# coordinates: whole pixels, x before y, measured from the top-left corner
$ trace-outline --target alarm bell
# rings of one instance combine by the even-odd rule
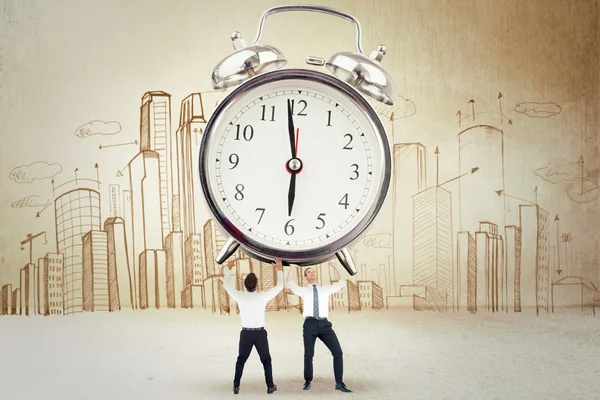
[[[222,89],[237,85],[256,75],[275,69],[279,69],[287,63],[284,55],[280,50],[272,46],[257,44],[247,46],[245,41],[239,32],[234,32],[231,37],[235,52],[224,59],[215,67],[212,76],[212,81],[214,89]]]
[[[379,63],[382,59],[386,52],[386,46],[380,45],[375,52],[373,51],[370,58],[361,53],[340,52],[333,55],[326,64],[327,68],[340,79],[376,100],[388,105],[393,105],[393,99],[397,97],[397,92],[395,84],[390,75],[380,67]]]
[[[264,12],[259,23],[258,35],[252,45],[248,46],[239,32],[234,32],[231,37],[235,52],[225,58],[213,69],[212,80],[214,89],[223,89],[238,85],[255,76],[284,66],[287,62],[283,53],[276,47],[260,44],[264,23],[268,15],[279,12],[290,11],[314,11],[334,15],[353,22],[356,28],[356,52],[340,52],[333,55],[325,65],[338,78],[378,101],[388,105],[393,105],[393,101],[397,96],[397,91],[394,81],[388,73],[379,64],[386,52],[385,46],[381,45],[368,57],[362,52],[360,23],[351,15],[328,7],[308,5],[289,5],[273,7]]]

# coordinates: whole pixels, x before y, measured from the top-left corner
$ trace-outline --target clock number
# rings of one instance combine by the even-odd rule
[[[265,121],[266,111],[266,106],[264,105],[262,105],[262,114],[261,121]],[[271,106],[271,117],[269,121],[273,122],[274,121],[275,107],[276,106]]]
[[[239,184],[235,186],[236,192],[234,198],[239,201],[243,200],[244,198],[243,189],[244,191],[244,186],[245,185]]]
[[[350,177],[350,180],[356,180],[360,176],[358,171],[359,167],[358,164],[352,164],[351,167],[355,169],[351,172],[355,175],[352,177]]]
[[[261,211],[260,217],[259,218],[258,223],[259,225],[261,221],[265,212],[265,209],[263,208],[256,208],[255,212],[257,211]]]
[[[246,125],[243,130],[242,135],[245,140],[248,141],[252,140],[254,133],[253,127],[250,125]],[[236,133],[235,140],[240,140],[240,133],[241,127],[240,129],[240,124],[236,124]]]
[[[285,225],[284,228],[284,232],[289,236],[293,235],[295,231],[295,227],[290,223],[295,220],[294,219],[290,219]]]
[[[346,193],[339,202],[338,204],[344,206],[345,209],[347,209],[349,205],[348,200],[348,193]]]
[[[353,136],[350,134],[346,134],[345,133],[344,138],[348,137],[349,138],[348,142],[343,148],[343,149],[348,150],[352,150],[353,148],[354,147],[350,147],[351,142],[352,144]]]
[[[229,162],[234,165],[230,168],[229,169],[231,170],[238,166],[239,160],[239,158],[237,154],[236,153],[232,153],[229,157]]]
[[[304,100],[299,100],[299,104],[304,107],[302,109],[297,115],[300,116],[307,116],[307,114],[305,112],[305,110],[307,106],[307,102]],[[294,101],[292,98],[291,103],[292,116],[293,115],[295,115],[294,112],[295,99]]]
[[[321,217],[323,217],[327,214],[323,213],[320,213],[317,218],[317,220],[321,222],[321,226],[316,225],[316,229],[321,229],[325,227],[325,220]]]
[[[328,111],[327,112],[328,115],[327,120],[327,125],[325,126],[331,126],[331,119],[332,111],[330,110]]]

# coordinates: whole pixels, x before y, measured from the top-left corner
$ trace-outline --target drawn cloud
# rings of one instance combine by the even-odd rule
[[[392,239],[391,234],[387,233],[379,233],[377,234],[366,235],[363,239],[363,244],[365,247],[382,248],[392,248],[391,243]]]
[[[43,200],[37,195],[30,195],[23,198],[12,203],[11,206],[13,208],[36,207],[44,206],[48,204],[48,200],[47,198]]]
[[[58,163],[54,163],[50,164],[43,161],[38,161],[28,165],[22,165],[14,168],[9,174],[9,178],[18,183],[30,183],[36,180],[40,180],[53,177],[62,171],[62,166]]]
[[[375,108],[378,113],[383,116],[391,120],[396,120],[414,115],[416,112],[416,106],[414,102],[401,96],[398,96],[398,100],[396,100],[394,105],[390,106],[386,105],[380,106]]]
[[[558,104],[551,102],[540,103],[536,102],[524,102],[522,103],[518,103],[515,107],[515,112],[523,113],[530,117],[535,118],[547,118],[558,114],[563,110]]]
[[[119,133],[121,130],[121,124],[116,121],[109,121],[93,120],[77,128],[74,133],[76,137],[82,138],[86,138],[95,135],[113,135]]]
[[[545,180],[554,184],[564,181],[572,181],[584,179],[589,176],[589,171],[581,164],[562,159],[558,159],[554,160],[551,160],[546,166],[535,170],[535,174]]]

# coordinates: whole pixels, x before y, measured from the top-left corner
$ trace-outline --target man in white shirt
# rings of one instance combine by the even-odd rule
[[[233,386],[234,394],[238,394],[244,366],[254,346],[258,353],[264,368],[265,379],[267,386],[267,393],[270,394],[277,390],[277,386],[273,383],[271,359],[268,342],[267,332],[265,328],[265,312],[266,304],[278,294],[284,288],[284,279],[282,263],[279,259],[274,262],[277,270],[277,286],[262,292],[256,291],[257,279],[255,273],[249,273],[246,277],[244,283],[246,291],[239,291],[233,288],[230,283],[231,269],[234,265],[234,261],[230,259],[224,274],[224,287],[229,294],[237,303],[239,307],[242,327],[239,342],[239,351],[236,364]]]
[[[303,387],[304,391],[310,389],[313,376],[313,359],[316,340],[318,338],[327,346],[333,357],[334,365],[335,389],[344,392],[351,392],[343,382],[343,353],[336,334],[332,328],[332,323],[327,319],[329,307],[329,296],[345,287],[347,281],[341,278],[339,268],[334,264],[338,282],[328,286],[317,286],[315,269],[309,267],[304,270],[304,276],[307,286],[299,287],[296,283],[296,266],[290,265],[290,270],[288,274],[288,288],[295,294],[302,298],[304,307],[303,312],[305,319],[303,326],[304,356],[304,374],[305,382]]]

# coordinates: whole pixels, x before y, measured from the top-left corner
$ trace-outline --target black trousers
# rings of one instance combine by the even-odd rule
[[[249,357],[253,348],[255,346],[264,368],[265,381],[268,388],[273,387],[272,367],[271,358],[269,350],[267,330],[263,329],[260,330],[242,330],[240,334],[239,345],[239,350],[235,370],[234,383],[234,387],[239,387],[245,363]]]
[[[343,353],[336,334],[332,328],[332,323],[327,320],[319,320],[307,318],[304,322],[303,327],[304,355],[304,377],[306,381],[312,381],[313,377],[313,359],[316,340],[318,338],[327,346],[333,357],[333,361],[334,375],[336,383],[341,383],[343,379]]]

